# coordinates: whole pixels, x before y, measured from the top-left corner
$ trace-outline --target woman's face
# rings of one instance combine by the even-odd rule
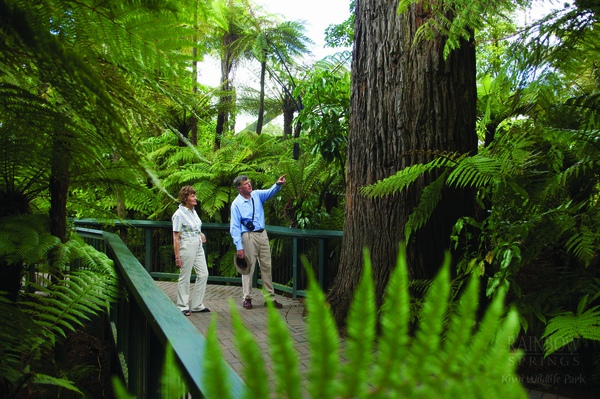
[[[188,195],[186,199],[185,206],[191,209],[192,208],[197,205],[197,198],[195,193],[192,193]]]

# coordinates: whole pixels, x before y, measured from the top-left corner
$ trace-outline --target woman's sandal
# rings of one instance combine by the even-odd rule
[[[182,314],[185,316],[189,317],[191,314],[192,313],[188,310],[184,310],[183,309]]]
[[[207,307],[206,307],[201,310],[194,310],[191,312],[196,313],[200,313],[211,312],[211,310]]]

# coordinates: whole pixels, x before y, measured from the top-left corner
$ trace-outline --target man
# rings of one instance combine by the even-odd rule
[[[247,176],[241,175],[235,178],[233,182],[234,187],[238,190],[239,194],[234,200],[231,207],[230,232],[237,250],[236,256],[240,260],[244,260],[248,263],[249,271],[242,275],[243,301],[243,309],[252,309],[252,277],[257,259],[260,267],[263,287],[267,292],[276,308],[282,308],[282,304],[275,300],[272,280],[271,265],[271,255],[269,241],[265,228],[263,203],[280,192],[282,185],[286,182],[285,175],[280,176],[276,182],[270,189],[262,190],[253,190],[251,183]]]

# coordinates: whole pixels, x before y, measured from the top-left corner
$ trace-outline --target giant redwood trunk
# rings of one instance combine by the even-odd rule
[[[371,199],[359,193],[360,187],[374,183],[416,163],[429,161],[437,153],[444,151],[474,153],[477,145],[475,126],[476,109],[475,50],[472,44],[466,42],[444,60],[443,51],[445,40],[441,37],[413,44],[416,30],[429,18],[420,4],[412,7],[403,15],[396,14],[397,0],[358,0],[356,5],[351,94],[351,116],[348,143],[346,203],[343,241],[339,271],[327,297],[339,326],[344,323],[354,291],[363,269],[363,248],[370,248],[376,290],[376,298],[380,306],[391,270],[395,267],[400,242],[404,241],[404,227],[424,188],[436,176],[424,176],[409,189],[388,197]],[[412,237],[406,248],[411,278],[429,278],[435,275],[449,246],[450,229],[458,217],[471,214],[475,206],[471,193],[447,190],[440,205],[428,224]]]

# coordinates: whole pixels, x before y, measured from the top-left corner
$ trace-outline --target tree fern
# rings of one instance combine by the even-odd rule
[[[45,218],[34,215],[27,215],[22,217],[3,218],[0,224],[0,245],[0,258],[13,264],[34,265],[37,270],[39,283],[28,281],[17,302],[9,304],[4,300],[0,301],[4,320],[18,323],[0,324],[0,335],[8,339],[0,339],[0,352],[3,356],[1,384],[3,391],[15,396],[22,389],[32,388],[37,384],[50,384],[77,391],[73,384],[66,379],[44,374],[45,363],[53,360],[45,354],[54,348],[55,343],[63,340],[67,333],[81,326],[93,316],[105,314],[111,304],[123,294],[118,287],[117,277],[112,263],[106,255],[85,244],[76,236],[64,244],[43,230]],[[51,269],[61,271],[64,278],[54,274],[52,282],[43,277]],[[47,268],[47,256],[52,251],[54,263]],[[6,337],[10,336],[18,337],[18,343]],[[69,267],[72,272],[66,273]]]

